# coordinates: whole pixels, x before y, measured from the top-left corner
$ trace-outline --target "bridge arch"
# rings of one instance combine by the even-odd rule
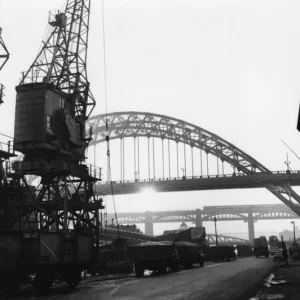
[[[238,171],[246,174],[258,172],[271,172],[249,155],[219,136],[208,131],[198,126],[182,120],[163,115],[144,112],[138,112],[131,111],[127,112],[114,112],[107,114],[102,114],[91,117],[87,122],[93,129],[94,140],[89,144],[92,145],[105,142],[107,133],[111,140],[116,139],[121,139],[129,137],[145,137],[149,138],[153,137],[172,140],[178,143],[180,142],[202,150],[217,157],[235,167]],[[105,126],[108,125],[108,132]]]
[[[114,112],[106,114],[100,114],[89,118],[88,123],[93,129],[93,140],[90,144],[90,146],[98,144],[106,141],[107,134],[111,140],[116,139],[123,139],[129,137],[146,137],[148,138],[153,137],[172,140],[178,143],[180,142],[202,150],[215,156],[228,163],[239,171],[245,174],[268,173],[272,173],[268,169],[261,164],[252,157],[234,145],[225,140],[219,136],[191,123],[165,115],[151,113],[147,112],[125,111],[121,112]],[[300,216],[300,196],[293,190],[289,184],[271,184],[265,184],[265,187],[298,215]]]
[[[224,212],[226,213],[219,212],[218,213],[205,215],[202,218],[203,221],[213,221],[213,217],[218,217],[219,220],[230,219],[232,219],[230,218],[236,216],[240,217],[240,220],[246,221],[248,220],[248,216],[246,216],[240,213],[233,213],[235,212],[230,213]]]
[[[177,215],[177,216],[164,216],[155,217],[153,220],[153,221],[158,223],[160,222],[164,222],[170,220],[168,221],[179,222],[194,222],[196,221],[196,217],[190,216],[181,216]]]

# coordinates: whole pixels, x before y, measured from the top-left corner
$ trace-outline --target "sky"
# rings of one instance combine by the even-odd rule
[[[300,2],[296,0],[225,1],[221,0],[126,0],[104,1],[107,98],[106,106],[105,91],[103,53],[102,2],[93,0],[91,6],[91,16],[88,59],[88,77],[97,103],[94,114],[118,111],[139,111],[163,114],[195,124],[216,134],[240,148],[271,170],[284,170],[287,152],[292,169],[300,170],[300,160],[282,143],[283,139],[299,156],[300,152],[300,134],[296,129],[300,96]],[[47,25],[49,11],[63,8],[65,0],[0,0],[0,25],[3,30],[2,36],[11,55],[9,61],[0,74],[0,82],[6,86],[4,103],[0,108],[0,132],[13,137],[15,98],[15,87],[19,82],[21,72],[27,70],[35,58]],[[115,196],[117,211],[134,211],[202,208],[209,205],[219,205],[280,203],[278,199],[264,189],[249,190],[211,191],[171,193],[145,195]],[[277,221],[262,221],[255,224],[256,232],[276,232],[293,228],[289,220]],[[224,222],[219,225],[222,233],[247,232],[247,224],[240,222]],[[178,228],[180,224],[155,225],[155,233],[161,233],[163,229]],[[101,166],[106,164],[106,158],[99,150],[96,163]],[[112,160],[113,177],[118,177],[118,168]],[[111,199],[107,199],[108,211],[113,210]],[[206,223],[207,231],[213,231],[213,224]],[[118,145],[112,143],[112,152],[118,152]],[[89,151],[89,161],[93,160],[93,151]]]

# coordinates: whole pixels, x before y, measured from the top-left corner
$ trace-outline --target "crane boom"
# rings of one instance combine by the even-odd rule
[[[55,14],[50,14],[48,23],[53,28],[45,39],[39,52],[33,63],[27,71],[23,74],[20,85],[31,83],[49,83],[53,85],[55,89],[60,90],[69,95],[73,95],[76,114],[79,120],[86,120],[90,115],[95,105],[95,101],[89,89],[89,82],[87,78],[87,72],[86,68],[88,41],[90,6],[90,0],[68,0],[64,12],[59,11]]]
[[[10,55],[8,51],[2,38],[2,29],[0,26],[0,72],[8,60]],[[4,85],[0,83],[0,104],[4,103],[3,102],[4,92],[3,92],[5,87],[4,86]]]

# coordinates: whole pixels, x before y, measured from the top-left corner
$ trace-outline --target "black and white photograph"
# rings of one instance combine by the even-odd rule
[[[274,300],[300,300],[300,0],[0,0],[0,300]]]

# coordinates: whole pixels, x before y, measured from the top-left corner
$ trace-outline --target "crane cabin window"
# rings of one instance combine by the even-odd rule
[[[52,133],[51,128],[51,124],[50,123],[51,119],[50,116],[46,116],[46,132],[51,133]]]
[[[64,110],[65,104],[65,99],[63,98],[59,98],[59,108],[62,110]]]

